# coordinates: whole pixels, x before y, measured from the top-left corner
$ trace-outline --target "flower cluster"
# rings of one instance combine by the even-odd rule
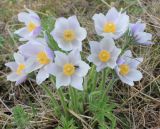
[[[28,74],[34,71],[37,74],[36,79],[37,84],[40,84],[52,75],[56,76],[56,87],[58,88],[62,86],[72,86],[80,90],[83,90],[83,79],[87,74],[90,68],[90,67],[86,62],[82,61],[80,52],[82,51],[82,42],[87,36],[87,32],[85,28],[81,27],[78,21],[76,16],[72,16],[67,19],[63,17],[56,19],[55,26],[53,30],[50,34],[56,42],[59,48],[58,50],[53,50],[49,47],[48,42],[46,38],[42,38],[43,31],[41,24],[40,18],[36,13],[31,10],[27,9],[27,12],[22,12],[18,14],[18,20],[26,26],[14,32],[20,36],[20,41],[25,41],[26,43],[20,46],[17,53],[14,53],[15,62],[6,63],[6,66],[10,68],[13,71],[7,76],[7,80],[16,81],[16,85],[20,84],[26,80]],[[103,37],[100,42],[96,41],[91,41],[89,42],[91,53],[87,58],[88,61],[93,63],[96,67],[97,73],[107,68],[113,69],[117,74],[122,82],[132,86],[134,85],[134,81],[139,81],[142,77],[142,73],[137,70],[138,65],[143,61],[143,58],[133,58],[130,50],[121,49],[116,47],[115,41],[124,35],[129,33],[130,38],[133,39],[133,43],[137,43],[145,45],[154,44],[151,42],[152,34],[144,32],[145,24],[139,22],[133,23],[129,23],[129,17],[126,13],[121,11],[119,13],[113,6],[106,15],[102,14],[95,14],[92,19],[93,19],[96,32],[98,35]]]

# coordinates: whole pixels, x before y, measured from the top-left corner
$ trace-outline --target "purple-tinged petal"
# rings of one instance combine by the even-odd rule
[[[33,31],[33,37],[34,37],[38,36],[41,32],[42,28],[43,27],[39,26]]]
[[[20,53],[28,57],[33,57],[37,56],[37,54],[41,51],[43,51],[43,45],[39,45],[30,43],[25,43],[27,44],[22,45],[18,48]]]
[[[124,62],[126,61],[122,58],[117,58],[119,59],[115,62],[119,65],[126,63]]]
[[[15,86],[19,85],[25,81],[26,81],[27,77],[28,76],[22,76],[21,78],[16,81]]]
[[[53,60],[54,58],[54,53],[49,47],[45,47],[45,51],[50,59]]]

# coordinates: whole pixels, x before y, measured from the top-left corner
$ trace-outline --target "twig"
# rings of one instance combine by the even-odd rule
[[[2,100],[0,97],[0,102],[4,105],[7,110],[12,113],[12,112],[8,107]]]

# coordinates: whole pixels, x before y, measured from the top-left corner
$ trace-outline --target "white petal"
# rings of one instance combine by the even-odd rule
[[[117,64],[116,65],[116,60],[114,59],[110,59],[106,64],[106,66],[111,67],[109,68],[114,69],[115,68]]]
[[[23,64],[24,62],[25,61],[23,56],[19,53],[14,53],[14,58],[16,63],[19,64]]]
[[[73,29],[74,29],[78,27],[80,27],[80,25],[76,16],[74,15],[75,16],[71,16],[68,18],[69,26]]]
[[[92,54],[90,55],[89,55],[87,59],[89,62],[93,62],[94,64],[98,66],[99,64],[100,66],[101,62],[98,57],[98,55]]]
[[[131,24],[133,23],[129,24],[129,28],[133,34],[134,36],[134,33],[141,32],[143,32],[145,30],[146,26],[146,24],[138,22],[135,23]]]
[[[87,32],[85,28],[80,27],[75,30],[76,32],[76,38],[80,41],[84,40],[86,38],[87,34]]]
[[[133,81],[128,79],[124,76],[122,77],[121,75],[120,78],[122,82],[127,84],[131,86],[134,86],[134,82]]]
[[[112,7],[107,13],[106,16],[107,20],[111,22],[115,21],[119,16],[119,12],[115,9],[117,8]]]
[[[49,63],[51,64],[47,65],[46,69],[48,72],[49,73],[53,75],[57,76],[61,74],[63,74],[63,70],[62,67],[60,67],[54,63]]]
[[[62,17],[57,19],[56,18],[55,27],[56,28],[58,29],[62,28],[64,31],[64,29],[68,29],[69,27],[68,20],[66,18]]]
[[[58,88],[62,86],[69,86],[71,81],[71,77],[63,75],[64,74],[59,74],[61,75],[56,76],[56,87]]]
[[[139,64],[143,61],[143,58],[134,58],[133,60],[132,58],[129,64],[130,67],[133,68],[137,68]]]
[[[122,82],[127,84],[131,86],[135,86],[134,85],[133,81],[128,79],[124,76],[122,76],[120,75],[118,65],[115,69],[116,72]]]
[[[62,50],[67,51],[71,51],[73,49],[72,42],[67,42],[63,40],[59,40],[58,42],[57,40],[58,45]]]
[[[101,63],[100,65],[96,66],[96,71],[98,72],[102,70],[107,67],[107,64],[105,63]]]
[[[75,75],[73,77],[72,75],[71,82],[71,86],[72,86],[77,89],[79,90],[83,90],[83,84],[82,86],[83,80],[83,78]]]
[[[101,51],[100,44],[100,43],[95,41],[91,41],[89,42],[91,53],[97,54]]]
[[[8,67],[13,71],[17,71],[16,70],[18,66],[17,63],[13,62],[9,62],[4,65]]]
[[[75,40],[71,43],[72,47],[72,50],[82,51],[82,41],[76,40]]]
[[[36,77],[36,81],[39,86],[44,80],[45,80],[49,77],[49,73],[44,69],[46,68],[41,68],[43,69],[40,69]]]
[[[122,50],[116,47],[114,47],[112,52],[111,53],[111,59],[107,62],[107,66],[113,69],[117,64],[116,62],[121,51]]]
[[[125,57],[132,57],[132,53],[131,50],[129,50],[125,51],[126,52],[122,55],[125,59]]]
[[[72,51],[68,54],[68,56],[69,62],[75,65],[79,65],[79,61],[81,61],[81,56],[79,51],[75,50],[74,50]]]
[[[132,52],[130,50],[126,50],[128,51],[124,51],[126,52],[120,57],[125,60],[126,63],[129,63],[131,61],[132,57]]]
[[[58,66],[63,67],[64,64],[68,63],[68,56],[65,54],[61,52],[57,51],[55,51],[55,56],[56,54],[55,58],[55,62]]]
[[[103,50],[108,50],[106,51],[111,52],[115,46],[114,40],[113,39],[109,37],[107,37],[103,38],[100,42],[102,51]]]
[[[111,51],[111,56],[114,58],[118,58],[119,54],[121,53],[121,49],[116,47],[115,46],[112,52]]]
[[[38,62],[36,58],[28,58],[25,64],[26,66],[25,72],[27,73],[31,73],[31,72],[41,68],[42,67],[44,66]]]
[[[138,43],[142,43],[143,44],[144,43],[145,45],[146,42],[151,40],[152,38],[152,34],[144,32],[140,32],[136,33],[137,37],[136,38]]]
[[[79,66],[76,70],[76,74],[81,77],[85,76],[88,72],[88,71],[90,68],[88,64],[83,61],[79,61]]]
[[[29,20],[29,14],[25,12],[22,12],[18,14],[18,20],[21,22],[25,22],[27,24]]]
[[[51,34],[56,42],[59,44],[59,41],[60,43],[63,37],[64,29],[62,28],[55,28],[51,33]]]
[[[135,81],[138,81],[142,79],[142,73],[139,71],[135,69],[132,69],[126,76],[127,79]]]
[[[19,49],[20,53],[28,57],[36,57],[39,52],[42,51],[43,51],[44,47],[45,46],[38,44],[40,45],[32,43],[27,43],[25,44],[20,46]]]
[[[118,22],[117,20],[116,30],[116,34],[114,38],[114,39],[118,39],[119,38],[127,31],[129,24],[129,16],[124,13],[122,15],[121,13],[121,17],[120,15]]]
[[[8,75],[7,76],[7,80],[12,81],[16,81],[21,77],[19,76],[14,72],[13,72]]]
[[[25,27],[23,28],[22,28],[14,32],[15,34],[19,35],[19,36],[24,38],[25,37],[28,35],[29,35],[30,32],[28,31],[26,27]]]
[[[38,15],[36,15],[38,14],[33,11],[29,9],[26,10],[30,13],[29,14],[30,18],[35,21],[36,19],[36,23],[40,24],[40,19]]]
[[[92,18],[94,21],[95,29],[98,35],[101,35],[103,32],[103,26],[107,20],[105,14],[104,16],[101,12],[100,14],[95,14]]]

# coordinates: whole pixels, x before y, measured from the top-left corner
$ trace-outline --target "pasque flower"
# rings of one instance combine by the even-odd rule
[[[30,59],[27,59],[27,60],[19,53],[14,53],[15,62],[9,62],[5,64],[5,65],[11,69],[13,71],[8,75],[7,76],[7,80],[15,82],[14,81],[17,83],[14,85],[18,85],[20,84],[26,80],[27,76],[28,73],[26,69],[29,67],[30,67]]]
[[[129,29],[131,33],[131,34],[134,38],[137,43],[144,45],[150,45],[154,43],[151,41],[152,39],[152,34],[150,33],[144,32],[145,28],[146,28],[146,24],[145,23],[137,22],[135,23],[133,23],[129,25]]]
[[[82,87],[83,79],[83,78],[87,73],[89,69],[90,68],[88,64],[81,60],[81,57],[79,51],[75,51],[77,50],[73,51],[72,51],[67,55],[61,52],[57,51],[55,53],[55,63],[51,64],[49,69],[51,74],[55,75],[56,77],[56,87],[58,88],[62,86],[72,86],[77,89],[79,90],[83,90],[83,85]]]
[[[86,37],[87,33],[85,29],[79,26],[81,25],[79,23],[76,16],[72,16],[67,19],[63,17],[57,19],[55,23],[55,27],[54,29],[51,33],[51,34],[56,42],[57,42],[59,47],[63,50],[68,51],[75,49],[78,49],[80,52],[82,49],[82,39],[83,41]]]
[[[134,81],[138,81],[141,80],[142,76],[142,73],[141,72],[137,70],[138,65],[143,61],[143,58],[134,58],[133,59],[132,54],[130,50],[127,50],[117,61],[117,65],[115,69],[116,72],[119,77],[123,83],[125,83],[131,86],[135,85],[134,84]]]
[[[115,46],[114,40],[110,37],[106,37],[104,38],[99,42],[94,41],[90,41],[90,43],[91,55],[89,55],[88,59],[89,61],[94,63],[96,65],[96,69],[98,72],[107,67],[109,67],[113,69],[116,65],[116,61],[118,57],[119,53],[120,55],[121,50]]]
[[[39,42],[37,42],[34,40],[31,41],[33,42],[29,42],[25,44],[20,46],[19,48],[19,52],[21,53],[26,57],[32,59],[31,65],[32,64],[27,70],[30,71],[30,72],[35,70],[40,69],[38,72],[37,77],[36,75],[36,80],[37,84],[41,84],[43,81],[49,77],[49,74],[48,69],[50,64],[52,64],[54,57],[53,51],[45,44],[44,43],[40,43],[40,39],[39,41],[38,39]]]
[[[128,29],[129,23],[129,16],[124,13],[118,12],[113,6],[108,12],[106,15],[102,14],[103,13],[95,14],[92,18],[94,21],[95,29],[97,34],[101,36],[110,36],[115,39],[117,39],[121,37],[126,31]]]
[[[25,25],[26,26],[16,31],[15,30],[15,34],[19,35],[21,37],[20,40],[20,41],[24,41],[32,39],[39,35],[41,32],[41,24],[39,16],[34,12],[31,10],[27,9],[28,12],[22,12],[18,14],[18,19],[19,21],[24,23]]]

